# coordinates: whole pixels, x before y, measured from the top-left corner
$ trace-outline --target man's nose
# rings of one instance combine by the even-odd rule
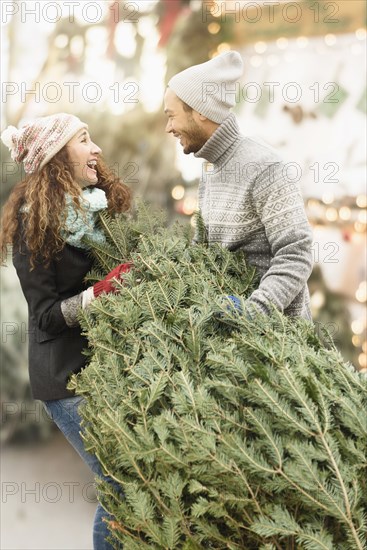
[[[165,128],[165,130],[167,133],[171,133],[172,131],[172,127],[171,122],[169,119]]]

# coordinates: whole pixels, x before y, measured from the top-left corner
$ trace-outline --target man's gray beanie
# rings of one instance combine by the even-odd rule
[[[206,117],[210,120],[220,124],[229,116],[230,110],[235,104],[240,79],[243,73],[243,62],[239,53],[235,51],[228,51],[204,63],[190,67],[172,77],[168,83],[169,88],[173,90],[179,98],[193,109]]]

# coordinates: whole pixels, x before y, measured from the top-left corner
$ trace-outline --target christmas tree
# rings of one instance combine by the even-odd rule
[[[159,549],[324,549],[365,549],[367,504],[366,469],[367,459],[366,378],[345,362],[331,342],[322,343],[312,324],[302,319],[290,319],[274,310],[270,316],[256,315],[250,318],[231,308],[225,295],[243,296],[243,303],[259,282],[241,253],[231,253],[218,245],[207,246],[203,223],[198,217],[197,230],[198,244],[192,245],[190,228],[176,225],[166,230],[160,217],[141,207],[136,219],[100,217],[109,245],[94,249],[98,271],[90,275],[91,280],[105,274],[119,262],[131,260],[135,265],[122,284],[116,283],[120,292],[95,300],[81,322],[90,342],[90,365],[72,378],[68,386],[87,399],[81,410],[86,448],[97,455],[106,472],[120,484],[124,497],[102,481],[98,483],[99,500],[116,519],[110,523],[112,542],[122,542],[126,550]]]

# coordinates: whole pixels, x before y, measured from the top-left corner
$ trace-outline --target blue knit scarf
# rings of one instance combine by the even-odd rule
[[[82,242],[83,237],[86,237],[94,243],[99,244],[103,244],[106,240],[104,233],[96,227],[97,213],[101,210],[107,208],[107,199],[104,191],[96,187],[84,189],[81,194],[82,198],[81,204],[84,210],[82,214],[76,210],[71,196],[66,194],[66,202],[67,214],[65,226],[66,230],[62,230],[62,236],[67,243],[75,247],[85,249],[90,247],[84,242]]]

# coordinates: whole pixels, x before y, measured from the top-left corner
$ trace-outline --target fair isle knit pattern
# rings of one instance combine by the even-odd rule
[[[38,118],[19,129],[13,126],[8,127],[1,133],[1,139],[11,152],[11,158],[18,163],[23,162],[25,171],[28,174],[34,173],[42,169],[68,142],[78,131],[84,128],[88,128],[88,125],[84,123],[76,116],[64,113]]]
[[[209,164],[203,166],[203,174],[199,187],[199,206],[207,229],[209,243],[220,243],[231,251],[243,250],[249,263],[257,268],[261,283],[247,301],[249,306],[254,306],[264,313],[269,314],[269,303],[287,315],[311,320],[307,282],[312,270],[312,233],[305,211],[302,197],[294,176],[281,160],[273,149],[262,143],[241,135],[235,116],[230,114],[195,156],[206,159]]]

